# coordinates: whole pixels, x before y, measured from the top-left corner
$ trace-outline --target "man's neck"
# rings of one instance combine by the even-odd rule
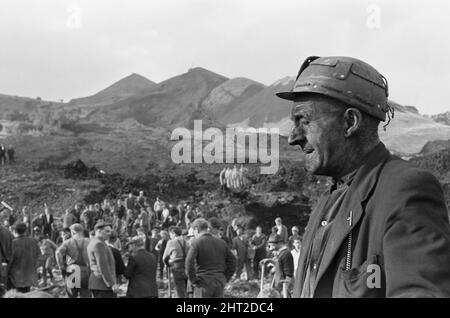
[[[342,165],[338,168],[334,169],[336,172],[331,176],[335,180],[339,180],[343,178],[343,177],[359,168],[366,160],[369,153],[378,145],[380,141],[378,141],[367,145],[358,147],[356,146],[350,145],[346,151],[347,155],[342,161]]]

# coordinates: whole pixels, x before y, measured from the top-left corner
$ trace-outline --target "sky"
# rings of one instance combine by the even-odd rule
[[[125,0],[0,0],[0,93],[5,94],[41,98],[49,100],[66,100],[91,95],[132,73],[138,73],[156,82],[187,72],[191,67],[202,67],[230,78],[246,77],[268,85],[286,76],[295,76],[302,61],[310,55],[327,56],[345,55],[361,59],[372,65],[388,79],[391,99],[405,105],[415,105],[424,115],[450,111],[450,1],[442,0],[366,0]]]

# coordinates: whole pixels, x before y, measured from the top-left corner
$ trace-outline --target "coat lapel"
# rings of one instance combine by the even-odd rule
[[[358,170],[348,190],[340,209],[333,222],[329,240],[325,248],[324,255],[320,265],[316,280],[316,287],[322,277],[329,267],[337,253],[353,228],[361,221],[364,211],[361,204],[366,200],[377,181],[382,168],[389,158],[390,154],[381,141],[368,156],[366,161]]]
[[[316,281],[318,283],[334,258],[336,254],[348,236],[351,231],[359,222],[363,214],[363,211],[359,197],[356,193],[351,193],[349,188],[349,196],[347,196],[333,222],[330,235],[330,238],[326,246],[322,261],[321,261]]]
[[[320,213],[323,209],[326,202],[326,195],[322,195],[319,200],[317,206],[313,210],[310,215],[307,227],[306,226],[305,232],[302,243],[296,276],[297,278],[295,284],[294,297],[300,297],[304,283],[305,278],[307,270],[307,266],[306,262],[309,255],[310,248],[313,240],[314,239],[313,235],[319,224],[321,219]]]

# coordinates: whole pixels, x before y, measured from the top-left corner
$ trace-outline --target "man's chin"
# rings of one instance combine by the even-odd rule
[[[308,154],[304,164],[304,167],[307,172],[313,175],[319,175],[320,173],[321,164],[316,160],[314,160],[308,159]]]

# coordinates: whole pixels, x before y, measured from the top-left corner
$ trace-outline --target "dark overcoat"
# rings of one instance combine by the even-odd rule
[[[358,170],[354,178],[332,225],[329,242],[326,246],[313,289],[313,297],[450,297],[450,229],[448,215],[442,189],[438,181],[432,174],[390,154],[381,142],[369,155],[366,161]],[[321,226],[320,212],[323,208],[324,200],[320,200],[312,213],[305,232],[296,277],[294,296],[300,297],[307,270],[307,257],[313,238],[314,229]],[[350,267],[346,266],[346,259],[350,259]],[[349,254],[349,237],[351,232],[351,241]]]

